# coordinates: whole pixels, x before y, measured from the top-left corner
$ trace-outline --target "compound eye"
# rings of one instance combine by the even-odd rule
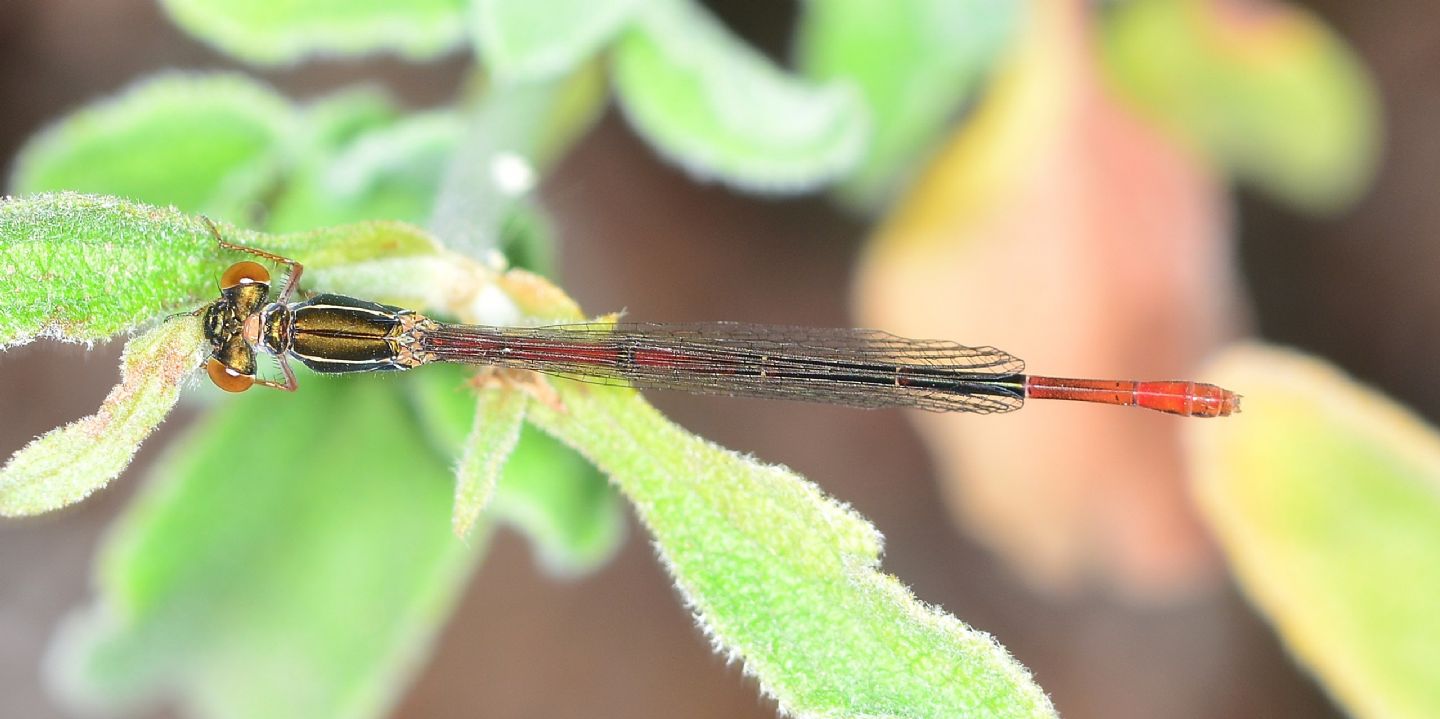
[[[243,261],[231,265],[223,274],[220,281],[220,289],[229,289],[237,286],[249,284],[268,284],[270,280],[270,275],[267,269],[258,263],[251,261]]]
[[[256,379],[252,376],[240,374],[213,357],[208,360],[206,369],[211,381],[222,390],[229,392],[242,392],[252,387]]]

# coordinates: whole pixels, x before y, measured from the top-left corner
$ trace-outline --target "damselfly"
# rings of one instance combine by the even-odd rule
[[[721,322],[694,324],[586,323],[525,327],[444,324],[407,309],[334,294],[322,294],[291,303],[304,266],[291,259],[224,241],[210,225],[222,247],[255,255],[289,267],[289,277],[274,301],[270,301],[270,274],[259,262],[241,261],[222,273],[220,298],[202,309],[204,331],[214,350],[206,366],[210,379],[223,390],[239,393],[257,384],[294,392],[298,385],[287,358],[294,358],[320,374],[406,370],[433,362],[456,362],[527,370],[588,382],[708,394],[808,401],[863,408],[908,407],[944,412],[998,413],[1018,409],[1027,398],[1073,400],[1142,407],[1184,416],[1214,417],[1239,412],[1239,396],[1218,386],[1196,382],[1069,379],[1025,374],[1022,360],[991,346],[970,347],[939,340],[914,340],[866,329],[820,329]],[[285,377],[283,383],[257,377],[256,350],[274,355]]]

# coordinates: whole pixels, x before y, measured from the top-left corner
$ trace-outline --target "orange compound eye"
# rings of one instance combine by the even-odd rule
[[[243,392],[253,386],[255,380],[253,376],[238,374],[217,359],[212,357],[208,360],[206,369],[209,377],[214,384],[222,390],[229,392]]]
[[[223,274],[220,281],[220,289],[227,289],[245,284],[260,283],[267,284],[270,280],[270,275],[267,269],[258,263],[251,261],[243,261],[231,265]]]

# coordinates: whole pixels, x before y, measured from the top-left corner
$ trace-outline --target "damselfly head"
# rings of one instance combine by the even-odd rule
[[[243,261],[231,265],[222,275],[220,282],[221,296],[204,309],[202,323],[204,335],[214,349],[206,367],[208,376],[217,387],[229,392],[239,392],[250,388],[256,382],[253,344],[258,333],[259,311],[268,299],[270,274],[264,266],[252,261]]]

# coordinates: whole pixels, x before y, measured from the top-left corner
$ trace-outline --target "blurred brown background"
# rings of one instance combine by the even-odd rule
[[[723,445],[792,467],[854,506],[887,535],[886,569],[910,585],[918,596],[993,634],[1030,668],[1066,717],[1333,716],[1338,712],[1293,664],[1232,588],[1164,608],[1127,606],[1096,592],[1058,600],[1036,595],[953,527],[943,512],[925,453],[899,413],[657,395],[653,401],[681,424]],[[1326,356],[1431,418],[1440,417],[1440,390],[1431,359],[1440,355],[1440,252],[1435,249],[1440,232],[1440,49],[1440,10],[1426,0],[1319,1],[1308,4],[1350,40],[1374,72],[1387,112],[1386,158],[1373,192],[1357,209],[1330,220],[1305,219],[1242,191],[1238,193],[1239,254],[1262,336]],[[551,581],[536,568],[523,541],[502,531],[425,670],[397,710],[404,717],[772,717],[775,709],[738,670],[713,654],[681,605],[640,529],[634,527],[618,560],[590,578],[572,582]],[[845,326],[850,267],[867,226],[818,199],[767,200],[696,184],[655,158],[612,113],[562,166],[547,188],[562,233],[563,283],[591,312],[627,308],[637,320],[727,320]],[[235,67],[174,29],[150,0],[7,0],[0,13],[0,171],[29,134],[64,112],[159,69]],[[69,511],[37,519],[0,522],[0,717],[61,717],[40,686],[38,663],[56,618],[86,596],[90,555],[104,528],[134,490],[148,462],[194,414],[182,408],[144,449],[134,467],[109,490]],[[43,343],[0,354],[0,454],[8,455],[41,431],[91,412],[115,380],[118,346],[83,349]],[[305,97],[358,80],[378,77],[416,106],[447,101],[467,60],[458,57],[433,65],[323,63],[263,76],[293,96]],[[732,26],[766,50],[783,57],[796,5],[730,1],[711,4]]]

